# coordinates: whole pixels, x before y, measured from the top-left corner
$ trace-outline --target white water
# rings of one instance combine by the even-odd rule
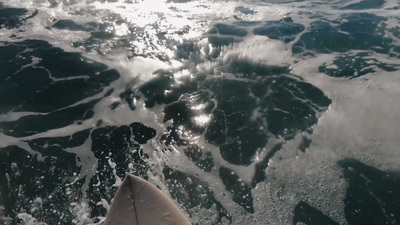
[[[277,65],[291,65],[292,73],[300,76],[323,91],[333,101],[328,110],[320,115],[319,121],[313,128],[313,134],[299,133],[296,138],[284,144],[283,149],[276,154],[270,162],[267,170],[268,180],[260,183],[253,191],[255,214],[250,215],[232,201],[230,194],[222,195],[226,190],[219,177],[218,166],[228,167],[237,173],[244,182],[249,183],[254,172],[253,164],[247,167],[233,165],[222,159],[216,146],[205,143],[203,136],[193,138],[201,146],[207,146],[212,153],[217,168],[208,173],[201,171],[182,152],[177,145],[170,153],[161,154],[158,150],[163,148],[160,143],[150,142],[142,146],[145,153],[149,155],[153,166],[150,171],[149,180],[168,193],[161,175],[162,165],[166,164],[189,174],[195,174],[208,183],[216,198],[229,212],[235,224],[290,224],[292,217],[293,206],[300,200],[304,200],[341,224],[346,224],[343,211],[346,182],[341,178],[341,170],[336,164],[337,160],[351,157],[383,170],[391,170],[400,171],[399,161],[400,156],[398,135],[400,131],[400,104],[398,100],[400,75],[398,72],[383,72],[378,69],[376,73],[353,79],[335,78],[318,73],[318,66],[326,62],[331,62],[336,55],[332,54],[303,59],[292,56],[291,48],[282,42],[262,37],[246,36],[243,41],[224,48],[220,59],[212,63],[207,62],[198,64],[176,60],[164,62],[153,57],[128,59],[129,52],[118,46],[114,48],[112,41],[96,48],[105,54],[72,47],[72,42],[83,41],[89,37],[89,33],[81,31],[66,31],[46,28],[59,19],[70,19],[81,24],[92,21],[102,21],[112,15],[120,16],[126,23],[111,25],[110,29],[123,38],[128,38],[133,35],[128,28],[133,27],[143,28],[147,38],[133,38],[134,45],[138,50],[153,56],[157,53],[163,53],[172,58],[175,50],[174,44],[188,39],[196,41],[205,53],[210,47],[207,38],[202,35],[216,22],[230,23],[234,14],[247,21],[260,21],[277,20],[289,15],[306,25],[312,22],[307,18],[298,17],[299,5],[308,3],[297,3],[289,5],[262,4],[253,2],[223,2],[201,1],[182,3],[169,3],[158,1],[143,1],[131,4],[123,1],[112,3],[102,3],[95,1],[85,1],[73,4],[66,1],[51,9],[49,1],[33,0],[29,1],[16,0],[5,2],[6,6],[28,8],[31,14],[37,9],[39,14],[25,23],[21,32],[9,30],[0,33],[0,41],[13,41],[8,38],[12,32],[23,39],[41,39],[68,51],[78,51],[91,60],[103,63],[118,70],[122,77],[109,86],[116,91],[96,105],[94,118],[85,121],[82,125],[72,125],[58,129],[19,139],[0,134],[1,147],[15,144],[33,154],[37,154],[21,141],[41,137],[54,137],[70,135],[78,131],[93,127],[100,118],[104,125],[124,126],[131,117],[156,130],[156,139],[165,133],[167,125],[163,123],[163,106],[147,109],[142,100],[137,101],[135,111],[131,111],[127,105],[122,105],[112,112],[108,107],[132,79],[139,78],[139,85],[151,79],[153,72],[160,68],[164,69],[179,70],[182,66],[190,71],[210,71],[216,65],[223,65],[233,58],[244,58],[260,64]],[[86,187],[97,166],[96,158],[90,151],[90,140],[75,149],[64,149],[86,159],[78,163],[83,164],[81,173],[77,178],[86,176]],[[75,204],[77,218],[74,224],[90,224],[88,208],[84,202]],[[202,224],[213,224],[212,217],[208,222],[201,218],[211,218],[212,212],[198,208],[198,213],[193,222],[198,221]],[[303,135],[311,139],[312,143],[305,153],[298,151],[297,147]],[[332,8],[323,1],[326,5],[316,5],[314,11],[309,9],[311,13],[328,9],[334,19],[338,16]],[[22,213],[18,216],[28,224],[43,224],[38,222],[27,213]],[[15,120],[26,114],[9,113],[0,117],[6,120]],[[239,6],[254,10],[255,14],[248,15],[239,13],[234,9]],[[163,32],[169,38],[170,44],[157,41],[156,35]],[[387,1],[387,8],[397,5],[397,1]],[[189,32],[182,34],[177,33],[189,25]],[[388,13],[383,10],[371,10],[377,14]],[[380,60],[391,60],[378,55]],[[89,14],[74,14],[85,11]],[[97,96],[105,95],[101,92]]]

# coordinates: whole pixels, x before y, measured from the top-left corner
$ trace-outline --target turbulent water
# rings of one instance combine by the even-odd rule
[[[173,199],[190,218],[193,224],[254,224],[333,225],[400,224],[400,6],[397,0],[270,0],[258,1],[166,0],[0,0],[0,224],[103,224],[109,206],[122,178],[128,173],[138,175],[154,184]]]

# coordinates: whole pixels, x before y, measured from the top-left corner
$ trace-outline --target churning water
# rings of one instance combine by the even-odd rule
[[[331,225],[400,224],[400,6],[397,0],[267,0],[261,1],[158,0],[0,0],[0,224],[102,224],[113,196],[122,178],[130,172],[150,181],[175,200],[189,216],[193,224],[258,224]]]

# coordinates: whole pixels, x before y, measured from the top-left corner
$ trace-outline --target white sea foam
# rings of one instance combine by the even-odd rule
[[[229,64],[233,61],[248,61],[257,65],[272,66],[289,66],[292,62],[292,53],[290,47],[286,45],[281,41],[270,39],[268,37],[260,36],[251,36],[247,37],[241,42],[225,48],[222,53],[223,57],[222,64]]]
[[[35,218],[31,215],[27,213],[18,213],[17,218],[18,216],[18,219],[22,220],[25,225],[47,225],[46,223],[40,222]]]
[[[164,154],[161,150],[166,146],[152,140],[141,146],[144,152],[149,155],[153,166],[149,172],[149,180],[168,194],[162,175],[162,166],[166,164],[192,175],[196,175],[209,184],[216,198],[233,218],[234,224],[290,224],[293,217],[292,212],[296,203],[302,200],[319,209],[326,215],[342,224],[346,224],[343,210],[346,182],[340,178],[341,172],[336,164],[337,160],[352,157],[383,170],[399,170],[398,135],[400,131],[399,75],[395,72],[380,71],[355,79],[334,78],[318,72],[318,66],[333,60],[338,54],[333,53],[307,59],[293,57],[290,46],[277,40],[249,35],[240,42],[222,48],[222,58],[217,62],[189,66],[188,71],[208,71],[214,68],[216,63],[226,64],[233,60],[244,59],[256,64],[275,65],[290,65],[293,73],[322,90],[333,101],[328,111],[321,114],[312,134],[300,133],[292,140],[285,143],[282,149],[269,162],[267,181],[259,183],[253,191],[255,214],[251,215],[232,201],[232,196],[225,188],[218,174],[218,167],[223,166],[233,170],[246,183],[250,183],[254,172],[254,164],[247,166],[238,166],[229,163],[222,158],[217,147],[206,142],[203,136],[197,137],[196,143],[211,152],[216,165],[210,173],[203,172],[186,157],[178,146],[170,146],[175,150]],[[0,31],[0,41],[10,41],[9,36],[14,33],[23,39],[41,39],[68,51],[79,51],[86,57],[117,69],[122,77],[110,85],[114,92],[100,101],[95,107],[94,118],[85,121],[80,125],[75,124],[19,139],[0,134],[0,147],[15,145],[33,154],[41,155],[33,150],[23,141],[41,137],[52,137],[65,136],[89,128],[93,128],[98,120],[103,120],[102,126],[124,126],[130,118],[156,130],[156,140],[165,132],[169,122],[164,123],[163,104],[148,110],[142,99],[136,102],[137,109],[133,111],[123,102],[116,110],[110,111],[109,106],[130,83],[133,88],[153,78],[153,72],[159,69],[177,70],[186,63],[173,59],[174,51],[173,44],[186,39],[197,40],[197,44],[202,47],[204,57],[208,54],[210,46],[206,38],[201,36],[216,22],[233,23],[235,15],[246,21],[260,21],[279,20],[286,16],[291,16],[306,26],[313,21],[298,14],[299,7],[309,2],[300,2],[290,5],[277,5],[272,1],[264,3],[250,1],[232,2],[195,1],[186,3],[143,1],[137,3],[113,2],[82,1],[74,4],[60,4],[56,7],[50,7],[54,1],[34,1],[17,0],[5,2],[8,6],[29,8],[29,15],[38,9],[38,15],[27,21],[19,33],[16,29]],[[71,19],[80,24],[93,21],[101,21],[112,14],[117,14],[126,21],[121,24],[114,24],[110,27],[120,38],[129,35],[130,25],[145,28],[149,38],[136,40],[135,47],[147,50],[150,42],[154,48],[150,51],[164,53],[172,59],[166,62],[153,58],[136,57],[130,60],[125,49],[114,50],[104,56],[93,51],[86,52],[83,48],[73,48],[72,43],[86,40],[91,32],[46,29],[59,19]],[[97,166],[97,160],[90,150],[91,139],[82,145],[65,151],[77,154],[80,161],[76,164],[82,169],[77,179],[85,177],[83,197]],[[89,209],[84,201],[73,205],[73,209],[77,216],[74,224],[84,224],[90,221]],[[322,4],[309,8],[303,9],[315,14],[329,9],[330,15],[324,14],[329,20],[340,16],[331,6]],[[199,212],[193,220],[205,225],[204,218],[214,213],[215,209],[206,210],[193,207],[192,212]],[[0,115],[1,121],[12,121],[32,113],[28,112],[12,113]],[[299,153],[297,147],[303,135],[311,139],[312,143],[305,153]],[[27,213],[19,213],[18,217],[27,224],[44,225]],[[173,43],[159,43],[155,37],[162,32],[171,39]],[[393,14],[388,23],[390,27],[396,27],[398,20],[393,9],[389,14]],[[240,6],[253,10],[253,14],[244,14],[234,9]],[[382,16],[388,10],[364,10]],[[387,63],[399,63],[377,54],[380,60]],[[387,1],[386,8],[398,5],[397,1]],[[86,102],[104,94],[106,91],[78,103]],[[92,12],[87,15],[77,15],[81,10]],[[186,26],[191,27],[187,33],[179,34]],[[101,204],[108,208],[108,203],[103,200]],[[399,43],[399,38],[391,37]],[[114,171],[117,182],[120,180]],[[268,151],[261,151],[261,156]]]

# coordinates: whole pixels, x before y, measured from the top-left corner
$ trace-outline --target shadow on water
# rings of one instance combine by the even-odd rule
[[[344,210],[347,222],[351,225],[361,225],[372,224],[376,225],[397,224],[400,219],[400,173],[383,171],[363,163],[355,159],[350,158],[338,161],[338,165],[343,169],[344,177],[348,183],[348,187],[346,191],[346,197],[343,199],[345,206]],[[319,224],[334,225],[340,224],[334,221],[317,209],[305,202],[301,201],[296,206],[294,210],[293,224],[303,223],[309,225],[317,225]]]
[[[345,205],[345,212],[346,218],[350,225],[355,225],[372,224],[376,225],[393,224],[398,224],[400,220],[400,173],[383,171],[363,163],[355,159],[350,158],[339,161],[338,164],[343,168],[344,178],[348,181],[349,185],[346,192]]]
[[[294,225],[304,224],[309,225],[338,225],[340,224],[336,222],[331,219],[322,213],[322,212],[306,203],[307,202],[300,201],[295,207],[294,211],[293,224]]]

